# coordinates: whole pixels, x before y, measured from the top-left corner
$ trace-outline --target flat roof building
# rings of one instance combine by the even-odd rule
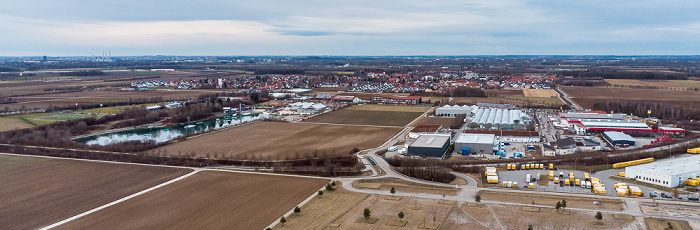
[[[421,96],[409,96],[389,95],[374,94],[370,96],[370,102],[373,103],[395,104],[403,104],[416,105],[421,103]]]
[[[687,155],[685,156],[670,159],[666,159],[639,165],[629,166],[625,168],[625,177],[652,184],[668,187],[676,187],[682,185],[685,179],[697,177],[700,175],[700,155]]]
[[[495,136],[494,134],[478,134],[464,133],[460,133],[455,140],[455,151],[461,152],[463,148],[468,148],[470,154],[493,154],[493,151]]]
[[[422,134],[412,143],[408,146],[407,153],[410,155],[422,156],[427,157],[443,157],[443,156],[449,147],[451,142],[451,134]]]
[[[636,142],[634,138],[627,134],[621,132],[615,131],[607,131],[603,133],[603,137],[611,144],[616,146],[619,145],[625,145],[634,146]]]

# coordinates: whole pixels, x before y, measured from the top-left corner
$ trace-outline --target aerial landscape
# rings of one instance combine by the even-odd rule
[[[607,2],[595,1],[554,2],[505,0],[439,1],[256,2],[232,1],[139,1],[99,2],[35,0],[0,4],[0,229],[396,229],[667,229],[700,230],[700,28],[700,2],[668,3],[656,0]]]

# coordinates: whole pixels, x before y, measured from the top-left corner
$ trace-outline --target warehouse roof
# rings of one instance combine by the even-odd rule
[[[626,167],[629,169],[642,170],[652,172],[657,174],[676,175],[686,173],[696,172],[700,172],[700,155],[690,155],[692,156],[679,157],[670,159],[666,159],[644,164]]]
[[[610,139],[614,141],[630,141],[634,142],[635,140],[634,138],[627,134],[621,132],[615,131],[607,131],[603,133],[606,136]]]
[[[559,113],[560,117],[563,117],[569,119],[575,118],[584,119],[613,119],[618,120],[625,119],[626,114],[607,114],[587,113]]]
[[[450,141],[450,134],[422,134],[408,147],[427,147],[442,148],[445,144],[445,143]]]
[[[496,136],[493,134],[476,134],[460,133],[455,140],[455,142],[464,143],[473,143],[484,144],[488,144],[492,145]]]

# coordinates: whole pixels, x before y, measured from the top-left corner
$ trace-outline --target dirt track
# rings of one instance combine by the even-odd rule
[[[59,227],[59,229],[262,229],[322,187],[329,180],[321,179],[310,179],[304,178],[222,172],[200,172],[188,178],[111,207],[99,211]]]
[[[51,224],[153,186],[189,172],[189,170],[172,168],[129,165],[66,160],[49,160],[3,171],[0,180],[0,196],[2,200],[0,204],[0,229],[34,229]]]

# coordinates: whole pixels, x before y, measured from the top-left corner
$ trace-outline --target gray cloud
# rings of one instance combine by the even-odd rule
[[[97,0],[88,2],[75,0],[52,1],[48,0],[0,1],[0,55],[92,55],[108,49],[118,55],[176,54],[181,55],[432,55],[521,54],[697,54],[700,49],[700,1],[673,1],[632,0],[614,1],[476,0],[402,1],[393,0],[379,1],[360,0],[356,1],[315,0],[309,1],[233,1],[215,0],[193,1],[176,0],[166,1],[141,1],[129,0],[115,1]]]

